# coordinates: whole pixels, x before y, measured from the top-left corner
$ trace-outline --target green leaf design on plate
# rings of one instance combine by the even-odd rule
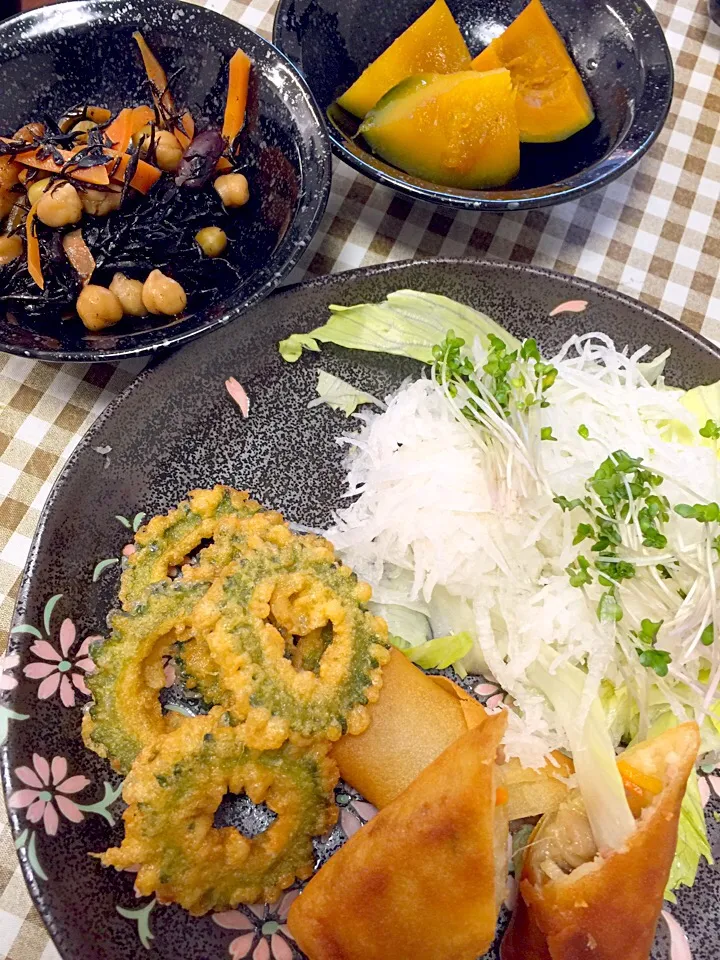
[[[135,515],[133,520],[132,527],[134,532],[137,532],[144,520],[146,516],[146,512],[140,512]]]
[[[101,560],[97,563],[94,569],[92,579],[93,582],[97,582],[102,573],[109,567],[119,563],[118,558],[110,558]]]
[[[16,720],[21,721],[29,719],[29,715],[24,715],[4,706],[0,705],[0,747],[4,744],[7,738],[10,720]]]
[[[94,813],[103,817],[112,828],[115,822],[115,818],[108,808],[117,800],[122,791],[123,782],[122,781],[115,787],[105,780],[104,785],[104,795],[102,799],[92,804],[76,804],[78,809],[86,813]]]
[[[19,624],[10,630],[10,635],[29,634],[39,639],[42,639],[42,634],[36,627],[26,624]]]
[[[36,848],[36,834],[25,828],[17,838],[15,842],[15,847],[18,851],[24,849],[30,867],[34,875],[38,878],[45,881],[48,879],[38,859]]]
[[[45,605],[44,614],[44,626],[46,634],[50,636],[52,614],[57,603],[61,599],[62,595],[61,593],[50,598]]]
[[[142,945],[146,950],[150,950],[150,942],[154,937],[149,922],[150,915],[156,903],[156,899],[154,898],[145,907],[136,909],[127,908],[117,905],[116,910],[120,916],[129,919],[136,920],[138,935]]]
[[[115,519],[119,521],[125,528],[130,529],[131,527],[131,523],[126,517],[119,515],[115,515]]]

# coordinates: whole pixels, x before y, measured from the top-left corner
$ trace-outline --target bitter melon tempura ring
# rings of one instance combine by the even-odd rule
[[[208,703],[228,703],[232,695],[219,682],[217,671],[202,637],[193,637],[190,628],[192,611],[218,574],[238,555],[251,555],[254,550],[277,549],[292,537],[280,514],[271,512],[253,513],[246,495],[219,486],[210,491],[195,491],[188,502],[167,516],[155,518],[144,529],[146,546],[139,551],[140,560],[123,574],[135,577],[124,581],[127,610],[114,610],[107,619],[113,633],[92,651],[96,671],[87,678],[94,700],[82,725],[86,746],[110,760],[115,768],[126,773],[140,749],[171,730],[176,718],[163,714],[158,697],[165,682],[162,658],[189,646],[186,657],[179,651],[189,688],[198,688]],[[200,551],[195,562],[184,566],[174,581],[166,576],[173,559],[202,542],[201,533],[214,534],[214,540]],[[170,545],[161,546],[160,527],[170,531]],[[152,572],[160,581],[140,588]],[[202,520],[203,510],[210,513],[210,520]],[[167,525],[174,515],[176,523]]]
[[[259,749],[278,747],[292,733],[306,738],[323,737],[336,741],[343,733],[359,734],[369,725],[368,703],[377,700],[382,682],[381,671],[389,656],[386,624],[363,608],[372,591],[337,560],[332,545],[321,537],[293,535],[281,549],[256,552],[232,564],[198,604],[192,621],[195,634],[204,636],[224,684],[232,692],[234,707],[246,718],[246,742]]]
[[[182,565],[187,557],[205,541],[214,538],[222,521],[230,517],[243,519],[261,512],[260,504],[250,499],[248,493],[217,484],[210,490],[193,490],[187,498],[167,514],[154,517],[137,532],[135,539],[136,551],[128,558],[128,565],[121,579],[120,598],[124,609],[129,610],[141,600],[150,586],[168,580],[170,568]],[[279,514],[270,514],[275,523],[281,523],[282,519]]]
[[[243,725],[230,726],[228,714],[216,707],[208,716],[183,719],[175,730],[140,754],[126,780],[122,796],[129,805],[124,814],[125,837],[120,847],[108,850],[102,857],[103,864],[121,870],[139,867],[134,885],[141,896],[155,894],[161,902],[177,902],[195,915],[234,907],[238,903],[272,902],[297,879],[306,879],[312,874],[314,862],[312,837],[327,832],[338,817],[333,792],[338,776],[336,764],[327,757],[327,743],[301,748],[287,742],[280,750],[258,752],[245,745]],[[246,795],[254,804],[264,803],[277,817],[267,830],[250,839],[234,827],[213,827],[214,815],[226,793]]]

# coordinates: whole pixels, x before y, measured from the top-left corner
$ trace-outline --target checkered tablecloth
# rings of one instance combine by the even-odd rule
[[[429,205],[409,202],[336,162],[329,207],[319,231],[289,281],[390,260],[432,255],[491,255],[552,268],[606,284],[662,310],[712,338],[720,340],[720,31],[708,21],[706,0],[650,0],[664,28],[676,68],[675,95],[668,122],[656,145],[636,168],[605,189],[575,202],[546,209],[505,214],[449,213]],[[3,648],[32,535],[52,483],[79,439],[112,398],[130,382],[144,364],[53,365],[0,354],[0,653]],[[57,955],[28,896],[18,865],[4,811],[0,804],[0,960],[53,960]],[[275,0],[206,0],[206,6],[234,18],[266,37],[270,37]]]

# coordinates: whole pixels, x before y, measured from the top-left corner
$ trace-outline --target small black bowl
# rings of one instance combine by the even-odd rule
[[[244,310],[269,294],[291,270],[316,230],[326,206],[331,176],[331,153],[325,125],[308,88],[292,64],[268,42],[227,17],[179,0],[72,0],[9,19],[0,25],[0,132],[13,131],[27,120],[59,115],[77,103],[90,102],[113,109],[148,100],[144,74],[131,33],[140,28],[169,76],[181,71],[172,82],[176,100],[215,122],[222,122],[228,59],[239,46],[254,61],[242,147],[252,199],[242,211],[242,234],[235,248],[241,274],[220,299],[179,317],[127,318],[105,332],[90,334],[78,319],[35,319],[0,304],[0,350],[42,359],[85,362],[134,356],[183,343],[239,317]]]
[[[359,122],[333,102],[387,46],[429,6],[431,0],[396,0],[392,3],[378,3],[374,0],[280,0],[274,23],[273,41],[302,71],[321,108],[327,113],[334,153],[362,173],[411,197],[462,209],[503,211],[543,206],[574,199],[614,179],[638,161],[661,131],[673,96],[673,65],[660,24],[644,0],[543,0],[544,6],[564,39],[588,89],[596,111],[594,123],[568,140],[557,144],[523,144],[521,151],[521,173],[508,187],[478,191],[448,188],[412,177],[378,159],[355,138]],[[474,57],[522,11],[528,0],[447,0]]]

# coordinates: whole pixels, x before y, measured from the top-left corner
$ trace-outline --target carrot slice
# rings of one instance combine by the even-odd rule
[[[223,135],[231,145],[244,126],[248,92],[251,61],[243,51],[238,48],[229,63],[228,89],[222,131]]]
[[[27,262],[28,271],[35,282],[40,289],[44,289],[45,284],[41,266],[39,242],[34,224],[37,206],[36,202],[28,213],[26,220]]]
[[[104,135],[111,141],[113,150],[117,153],[123,154],[127,150],[132,134],[134,108],[123,108],[104,131]]]
[[[161,114],[172,115],[176,112],[172,95],[168,88],[167,77],[164,70],[147,44],[143,36],[139,31],[134,31],[133,37],[137,43],[140,51],[147,76],[151,84],[153,99]]]
[[[661,780],[651,775],[642,772],[633,767],[625,761],[621,759],[617,763],[618,770],[624,780],[634,784],[643,790],[655,795],[657,795],[662,792],[663,785]]]
[[[155,119],[155,112],[149,105],[141,105],[133,108],[132,112],[131,137],[140,131],[144,127]]]
[[[194,139],[195,127],[193,118],[189,111],[185,111],[182,115],[180,119],[183,129],[178,125],[174,126],[173,133],[180,144],[185,150],[192,140]]]
[[[63,166],[58,164],[50,157],[41,160],[35,150],[21,152],[15,155],[15,160],[26,166],[52,173],[60,173]],[[109,181],[105,166],[95,166],[87,168],[79,168],[69,171],[68,176],[73,179],[97,185],[107,185]],[[83,148],[77,147],[70,151],[59,150],[64,162],[70,159]]]
[[[70,263],[80,276],[83,284],[86,285],[92,277],[96,264],[91,252],[84,240],[81,230],[77,229],[65,235],[62,242],[65,253]]]
[[[229,160],[225,157],[220,157],[216,165],[216,169],[219,173],[230,171],[234,168],[233,167]]]
[[[129,185],[145,195],[161,176],[162,171],[143,160],[139,160],[136,171]],[[131,159],[130,155],[126,154],[112,159],[111,175],[112,181],[123,182],[125,171]]]

